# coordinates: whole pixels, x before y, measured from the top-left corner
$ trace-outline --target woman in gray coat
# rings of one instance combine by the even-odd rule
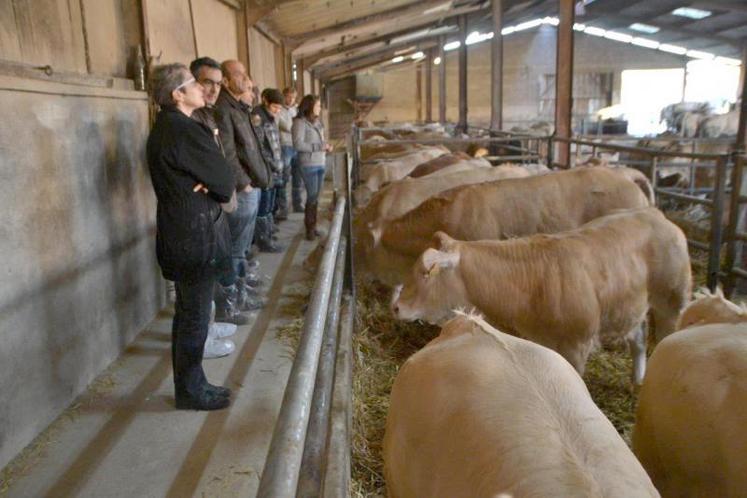
[[[307,200],[305,208],[305,217],[306,239],[311,241],[319,234],[316,230],[318,199],[323,183],[325,171],[326,153],[332,150],[332,146],[325,141],[323,126],[319,118],[321,110],[320,97],[312,95],[306,95],[299,105],[297,118],[294,120],[292,128],[293,145],[297,152],[297,160],[300,167],[307,195]]]

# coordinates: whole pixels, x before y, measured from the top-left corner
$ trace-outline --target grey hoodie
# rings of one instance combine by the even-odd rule
[[[325,166],[326,153],[324,149],[325,143],[323,126],[320,119],[313,123],[309,122],[305,117],[299,117],[294,120],[292,128],[293,145],[298,153],[297,158],[299,165],[303,167],[320,166]]]

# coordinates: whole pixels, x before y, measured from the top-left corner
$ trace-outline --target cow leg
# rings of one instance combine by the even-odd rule
[[[632,382],[636,386],[642,385],[646,367],[647,329],[644,321],[629,333],[626,339],[633,362]]]

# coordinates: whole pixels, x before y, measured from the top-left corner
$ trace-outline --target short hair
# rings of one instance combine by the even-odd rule
[[[284,96],[285,95],[289,95],[295,93],[297,93],[297,89],[294,87],[285,87],[282,92]]]
[[[217,61],[212,58],[208,57],[201,57],[194,60],[190,63],[189,69],[193,76],[197,79],[199,70],[203,67],[208,67],[214,69],[221,70],[221,65]]]
[[[185,64],[177,63],[169,64],[156,66],[152,71],[149,81],[154,101],[162,107],[176,104],[175,103],[172,96],[172,92],[185,82],[187,78],[184,73],[189,71]]]
[[[267,101],[268,104],[284,104],[284,99],[282,93],[278,90],[274,88],[265,88],[261,94],[262,100]]]
[[[321,100],[319,96],[309,94],[304,96],[300,103],[298,107],[298,115],[308,119],[312,119],[313,109],[315,104]]]

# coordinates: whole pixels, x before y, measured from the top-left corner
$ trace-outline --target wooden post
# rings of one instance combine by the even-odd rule
[[[503,90],[503,40],[501,32],[503,27],[503,0],[492,0],[493,36],[491,48],[491,72],[492,76],[491,87],[491,123],[490,127],[491,131],[496,132],[501,130],[503,126],[502,120]]]
[[[467,100],[468,96],[467,87],[467,48],[466,44],[467,30],[467,19],[465,15],[459,16],[459,39],[460,43],[459,50],[458,68],[459,82],[459,118],[457,127],[460,132],[466,133],[467,129],[467,119],[468,109]]]
[[[446,93],[447,89],[446,82],[446,56],[443,48],[445,41],[445,36],[439,37],[439,42],[437,50],[438,56],[440,58],[439,71],[439,121],[442,125],[446,123]]]
[[[742,56],[740,92],[739,97],[740,108],[739,123],[736,144],[736,150],[739,151],[744,152],[747,144],[747,44],[743,48]]]
[[[432,123],[432,79],[433,49],[428,49],[424,67],[425,75],[425,119],[426,123]]]
[[[421,63],[417,63],[415,72],[416,80],[416,122],[421,123],[423,119],[423,91],[422,87],[423,75],[425,65]]]
[[[304,64],[302,59],[298,59],[296,62],[296,87],[298,92],[299,98],[303,98],[305,94],[304,81]]]
[[[570,138],[572,133],[572,106],[574,62],[573,58],[574,48],[574,34],[573,27],[575,15],[575,0],[559,0],[559,17],[560,21],[557,31],[556,85],[555,133],[557,137]],[[558,142],[557,161],[561,166],[566,168],[570,167],[570,143]]]

